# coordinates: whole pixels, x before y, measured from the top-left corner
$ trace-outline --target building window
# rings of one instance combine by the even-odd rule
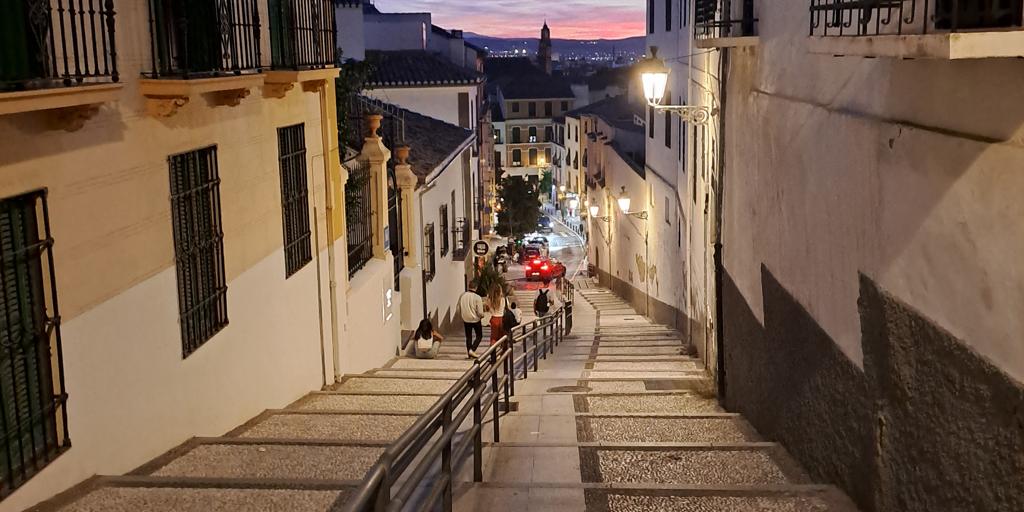
[[[547,164],[551,164],[552,162],[552,152],[551,148],[545,148],[544,153],[545,151],[545,161],[543,161]]]
[[[278,129],[279,159],[282,200],[282,215],[286,272],[286,277],[290,277],[312,260],[311,235],[309,211],[304,123],[292,126]]]
[[[654,123],[656,110],[655,110],[654,106],[649,106],[648,113],[648,135],[652,140],[655,136],[655,127]]]
[[[466,218],[457,218],[453,224],[453,259],[458,260],[465,260],[468,253],[469,241],[470,232],[468,228],[468,222]]]
[[[672,10],[672,4],[677,0],[665,0],[665,30],[669,33],[672,29],[672,23],[673,19]]]
[[[655,0],[648,0],[648,6],[647,10],[648,16],[648,33],[652,35],[655,31]]]
[[[448,213],[448,204],[440,205],[439,211],[440,227],[441,232],[440,237],[440,256],[445,257],[449,251],[449,236],[448,232],[449,228]]]
[[[495,129],[494,133],[494,137],[495,143],[500,144],[504,144],[504,143],[501,136],[501,130],[499,129]]]
[[[512,167],[519,167],[522,165],[521,150],[519,149],[513,149],[512,154]]]
[[[502,166],[502,153],[499,151],[495,151],[494,154],[494,163],[495,167],[500,169]]]
[[[553,132],[553,128],[551,126],[547,126],[546,128],[545,126],[545,137],[544,141],[546,142],[550,142],[554,140]]]
[[[664,141],[667,148],[672,148],[672,126],[673,116],[666,112],[663,114],[664,122]],[[671,92],[666,90],[666,98],[671,98]]]
[[[532,118],[536,117],[537,116],[537,112],[536,103],[534,102],[528,102],[528,116]]]
[[[0,413],[5,420],[1,432],[3,436],[0,470],[3,496],[8,494],[34,476],[69,447],[60,328],[55,296],[56,286],[52,252],[53,241],[49,231],[48,209],[44,190],[0,200],[0,302],[4,321],[0,323],[0,380]]]
[[[361,167],[350,171],[350,176],[345,186],[345,199],[349,274],[350,278],[365,266],[373,257],[373,234],[371,173],[365,162]]]
[[[223,250],[223,232],[221,215],[216,145],[206,148],[169,157],[171,196],[171,204],[183,357],[188,357],[228,324],[226,294],[227,290]]]
[[[538,163],[538,152],[536,148],[530,148],[529,151],[529,166],[536,166]]]
[[[545,117],[552,117],[553,115],[553,104],[551,101],[547,101],[544,103],[544,107]]]
[[[400,291],[401,274],[405,267],[405,253],[403,236],[402,201],[402,194],[397,181],[397,177],[394,166],[388,166],[387,176],[388,180],[388,223],[390,248],[394,263],[394,291]]]
[[[579,125],[576,125],[575,128],[575,142],[579,142]]]
[[[563,113],[569,110],[569,102],[567,101],[562,101],[561,104],[561,109]]]
[[[512,130],[512,138],[511,143],[516,144],[521,143],[521,131],[520,127],[513,127]]]
[[[669,199],[666,195],[664,205],[665,203],[665,220],[666,224],[670,225],[672,224],[670,216],[670,207]]]
[[[434,236],[434,223],[428,223],[424,229],[424,239],[423,243],[424,251],[424,279],[429,282],[436,276],[436,252]]]
[[[529,135],[528,138],[528,142],[532,143],[536,143],[537,141],[537,127],[533,126],[531,126],[528,130]]]
[[[514,102],[510,102],[511,108],[512,113],[516,113],[520,112],[520,107],[519,102],[516,102],[512,101]]]

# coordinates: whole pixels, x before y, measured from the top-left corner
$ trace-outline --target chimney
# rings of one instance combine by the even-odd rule
[[[458,39],[464,39],[464,34],[463,30],[456,30],[454,29],[450,31],[452,37]]]

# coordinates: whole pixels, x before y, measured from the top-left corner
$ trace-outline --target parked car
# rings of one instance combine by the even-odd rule
[[[549,240],[545,237],[537,236],[539,237],[534,237],[529,240],[529,244],[538,244],[544,246],[545,248],[549,247]]]
[[[550,218],[546,216],[542,215],[538,221],[538,233],[548,234],[553,233],[552,222]]]

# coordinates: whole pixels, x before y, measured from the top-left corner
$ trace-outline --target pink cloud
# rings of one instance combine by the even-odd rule
[[[613,39],[644,35],[645,3],[635,0],[563,0],[556,2],[549,0],[520,0],[516,2],[507,2],[500,0],[376,0],[376,6],[384,12],[432,12],[434,24],[453,29],[457,29],[499,37],[537,37],[546,18],[554,38],[592,39],[599,38]]]

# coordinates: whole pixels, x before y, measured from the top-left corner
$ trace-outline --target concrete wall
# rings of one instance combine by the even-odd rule
[[[337,43],[342,59],[364,60],[366,47],[363,7],[357,4],[343,2],[336,5],[335,14],[335,24],[337,28]]]
[[[57,295],[60,305],[70,435],[74,445],[0,504],[0,511],[19,511],[92,475],[122,473],[193,436],[218,436],[263,410],[283,406],[324,383],[320,350],[331,351],[330,342],[321,345],[318,303],[327,300],[327,240],[320,238],[313,262],[286,280],[282,243],[281,193],[276,128],[305,122],[310,211],[324,212],[324,179],[319,96],[296,87],[282,99],[265,99],[258,88],[237,107],[211,107],[198,97],[172,117],[159,119],[146,115],[137,77],[151,66],[146,3],[126,3],[118,7],[118,62],[124,87],[117,102],[106,104],[79,132],[49,131],[40,112],[0,117],[0,198],[46,186],[53,237]],[[186,359],[182,358],[171,221],[167,156],[217,144],[230,324]],[[315,218],[316,232],[326,234],[326,218]],[[318,269],[325,286],[318,290]]]
[[[370,50],[410,50],[427,49],[430,44],[431,32],[431,13],[385,13],[383,14],[368,14],[364,16],[365,49]]]
[[[1024,163],[1024,90],[1017,60],[944,61],[844,58],[808,54],[805,1],[781,0],[760,11],[760,46],[746,50],[730,50],[726,103],[725,246],[725,361],[727,406],[744,413],[766,435],[782,440],[815,476],[842,485],[865,510],[942,511],[965,510],[1016,510],[1024,507],[1020,473],[1020,454],[1024,436],[1020,430],[1024,374],[1024,349],[1022,345],[1024,290],[1016,258],[1024,248],[1021,196],[1024,180],[1018,171]]]
[[[418,87],[396,88],[378,88],[365,91],[364,94],[381,100],[457,126],[460,126],[458,97],[460,92],[469,94],[469,104],[474,110],[477,103],[478,87],[468,85],[455,87]],[[466,129],[476,130],[475,123]]]

